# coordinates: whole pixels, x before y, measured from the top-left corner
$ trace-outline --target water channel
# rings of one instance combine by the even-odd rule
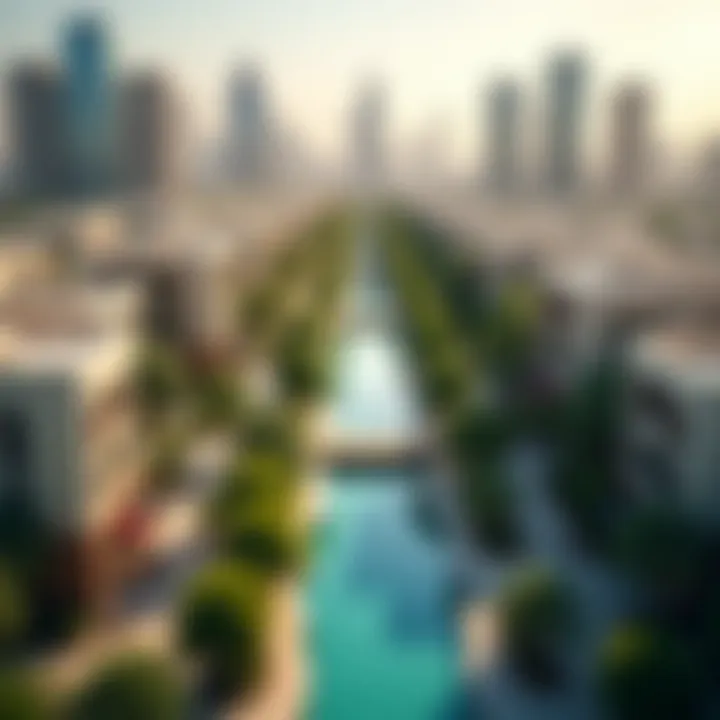
[[[418,471],[371,467],[350,470],[328,469],[325,510],[315,534],[313,561],[306,588],[310,685],[306,720],[444,720],[455,717],[460,671],[449,550],[441,538],[422,530],[415,511],[421,478]],[[340,431],[364,439],[401,437],[421,431],[424,417],[394,322],[393,301],[374,254],[361,245],[368,240],[361,237],[358,267],[352,288],[351,308],[339,348],[336,385],[332,405],[333,421]]]

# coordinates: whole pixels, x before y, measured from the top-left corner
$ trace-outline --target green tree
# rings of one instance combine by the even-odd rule
[[[698,670],[687,647],[670,636],[644,626],[624,626],[614,631],[601,650],[599,665],[600,684],[605,701],[609,708],[619,720],[636,720],[642,718],[651,718],[655,720],[673,720],[698,717],[700,695],[698,684],[699,679]]]
[[[187,432],[180,429],[170,429],[163,433],[155,439],[150,458],[149,470],[150,486],[152,490],[162,493],[175,490],[181,485],[183,478],[183,469],[189,443]]]
[[[137,374],[136,381],[139,399],[143,409],[148,415],[153,416],[167,411],[180,396],[185,386],[184,375],[180,361],[170,350],[160,346],[153,346],[145,349],[140,359]]]
[[[28,672],[13,668],[0,671],[0,718],[7,718],[7,720],[52,720],[58,717],[57,708],[53,699],[46,688],[42,687]]]
[[[192,583],[182,605],[180,624],[180,634],[183,645],[188,652],[203,663],[208,678],[215,690],[222,693],[248,689],[260,678],[264,668],[264,641],[267,622],[266,613],[267,599],[265,586],[259,577],[242,569],[234,562],[219,562],[203,570]]]
[[[231,373],[215,368],[196,372],[192,378],[193,394],[197,417],[202,428],[219,428],[232,426],[240,418],[241,409],[240,392]]]
[[[173,669],[165,660],[144,654],[133,654],[114,659],[98,670],[79,691],[70,713],[71,720],[145,720],[180,720],[185,714],[186,697],[181,682]]]
[[[702,558],[702,538],[692,520],[677,510],[666,508],[653,508],[636,512],[624,522],[617,537],[617,557],[627,573],[664,606],[679,609],[692,597],[700,581]]]
[[[8,653],[15,649],[27,630],[29,620],[26,603],[20,577],[7,566],[0,566],[0,655]]]
[[[569,591],[557,576],[547,568],[532,567],[518,573],[508,584],[502,593],[502,605],[503,627],[511,661],[514,665],[527,679],[544,684],[558,681],[563,647],[573,627],[574,606]]]

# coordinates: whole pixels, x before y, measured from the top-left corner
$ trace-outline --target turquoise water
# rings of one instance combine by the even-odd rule
[[[425,536],[414,521],[414,501],[419,478],[406,471],[369,469],[331,472],[327,483],[326,516],[316,529],[314,558],[306,590],[307,599],[311,684],[307,720],[441,720],[457,717],[459,661],[447,551],[440,542]],[[357,283],[352,321],[339,353],[334,419],[341,431],[367,437],[416,432],[423,421],[401,347],[392,334],[391,305],[375,272],[366,265]]]

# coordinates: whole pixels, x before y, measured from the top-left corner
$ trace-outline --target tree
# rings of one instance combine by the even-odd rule
[[[152,488],[160,493],[176,489],[181,484],[182,478],[183,463],[188,444],[187,438],[184,432],[175,430],[168,432],[158,439],[150,460],[149,474]]]
[[[636,512],[627,519],[621,528],[617,542],[617,553],[621,564],[632,578],[638,582],[663,607],[680,610],[693,595],[700,581],[702,557],[702,539],[692,520],[679,511],[667,508],[652,508]]]
[[[23,637],[28,625],[28,619],[27,609],[20,582],[20,578],[7,567],[0,566],[0,655],[4,655],[16,648],[18,641]]]
[[[527,281],[516,280],[503,288],[497,302],[495,310],[489,317],[488,323],[482,330],[493,365],[505,378],[512,380],[518,371],[524,367],[528,360],[528,356],[539,328],[541,306],[539,297],[535,287]]]
[[[144,411],[151,416],[165,412],[179,396],[185,384],[181,364],[171,351],[160,346],[146,348],[140,360],[136,380],[139,398]]]
[[[231,374],[216,369],[196,373],[193,382],[194,395],[198,419],[202,427],[226,427],[236,421],[240,413],[239,391]]]
[[[42,687],[29,673],[13,668],[0,671],[0,717],[10,720],[50,720],[57,717],[55,705],[46,688]]]
[[[268,517],[256,512],[254,515],[239,516],[235,525],[226,532],[225,547],[230,557],[245,564],[254,571],[269,576],[273,576],[288,572],[297,566],[301,553],[300,537],[287,518],[278,518]]]
[[[126,720],[179,720],[183,717],[186,700],[182,685],[174,670],[163,660],[149,655],[133,654],[112,660],[98,671],[79,691],[70,713],[71,720]]]
[[[247,418],[245,422],[239,430],[239,443],[249,453],[271,454],[278,458],[286,458],[290,460],[295,460],[299,452],[298,431],[295,423],[288,413],[268,410],[254,413]]]
[[[512,579],[503,591],[502,600],[503,626],[511,661],[516,668],[529,680],[543,684],[554,683],[559,677],[561,655],[564,643],[572,627],[573,605],[569,592],[556,575],[546,568],[532,567],[521,572]]]
[[[644,626],[626,626],[616,629],[608,639],[601,651],[599,665],[600,684],[605,701],[616,717],[622,720],[635,720],[639,718],[651,718],[655,720],[673,720],[698,717],[699,703],[698,672],[688,648],[670,636]]]
[[[460,414],[452,426],[450,433],[450,441],[458,459],[461,463],[471,463],[495,461],[499,460],[508,446],[513,435],[511,424],[508,417],[505,413],[484,408],[475,407]]]
[[[310,323],[296,323],[287,333],[281,344],[279,358],[281,381],[288,397],[304,399],[318,395],[323,391],[325,382],[325,360],[321,345],[322,341],[317,331]]]
[[[266,589],[258,576],[243,570],[231,562],[219,562],[203,570],[192,583],[182,605],[180,625],[182,644],[188,652],[203,663],[210,684],[216,691],[225,694],[234,690],[246,690],[258,681],[264,667],[264,642],[266,623]]]
[[[472,461],[465,466],[462,476],[462,495],[465,502],[465,507],[478,540],[493,550],[503,553],[514,550],[519,542],[519,532],[515,509],[515,497],[508,479],[504,474],[498,463]]]
[[[465,357],[461,348],[451,344],[437,347],[428,359],[426,376],[428,394],[431,405],[436,411],[447,413],[457,410],[470,399],[472,388],[471,374]]]

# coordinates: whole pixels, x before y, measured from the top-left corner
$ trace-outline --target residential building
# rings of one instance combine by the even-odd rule
[[[137,519],[141,509],[140,492],[145,466],[133,380],[137,364],[140,299],[135,288],[102,288],[53,284],[26,288],[0,304],[0,504],[18,504],[35,515],[52,541],[45,582],[49,602],[78,607],[92,613],[104,613],[123,578],[128,561],[142,548]]]
[[[235,314],[239,255],[237,245],[230,236],[209,234],[202,240],[194,234],[190,237],[156,238],[154,242],[139,239],[133,244],[105,248],[85,255],[85,272],[94,278],[105,282],[134,281],[142,288],[146,299],[144,318],[145,331],[150,340],[169,344],[181,352],[200,355],[221,356],[232,350],[235,337]]]
[[[628,489],[635,501],[686,508],[715,521],[720,517],[720,335],[709,326],[693,327],[685,324],[650,331],[641,335],[631,347],[627,361],[627,386],[624,435],[624,468]]]

